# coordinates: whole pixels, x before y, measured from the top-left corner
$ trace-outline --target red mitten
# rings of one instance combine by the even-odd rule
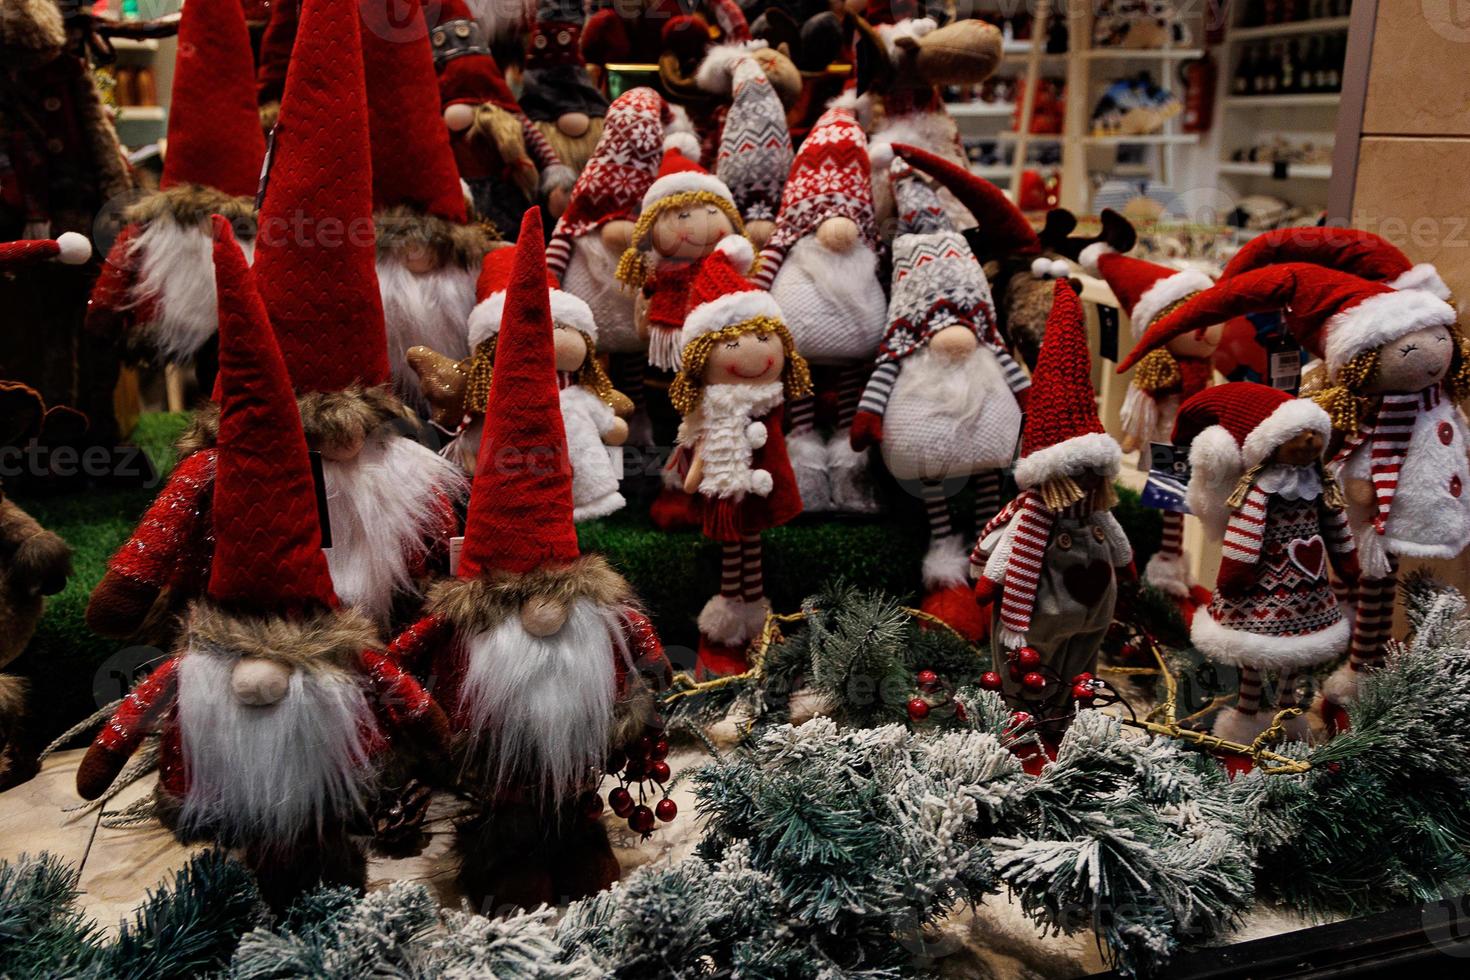
[[[127,762],[126,756],[98,743],[90,746],[77,770],[76,781],[78,793],[84,800],[93,800],[101,796],[108,788]]]
[[[155,587],[118,574],[109,569],[103,579],[92,592],[85,614],[85,620],[89,628],[100,635],[116,639],[122,639],[134,635],[143,625],[161,590]]]
[[[1014,394],[1015,399],[1019,407],[1023,412],[1026,410],[1029,399],[1030,388],[1029,386]]]
[[[1215,589],[1222,595],[1231,598],[1236,598],[1244,594],[1251,586],[1255,577],[1254,565],[1227,557],[1222,558]]]
[[[1000,590],[996,582],[982,576],[975,581],[974,592],[976,602],[982,605],[993,602]]]
[[[850,432],[850,446],[855,451],[860,452],[880,443],[883,435],[882,428],[882,417],[870,411],[858,411],[854,417]]]
[[[1124,566],[1115,567],[1115,574],[1119,582],[1124,583],[1130,583],[1138,580],[1138,575],[1135,562],[1131,560]]]

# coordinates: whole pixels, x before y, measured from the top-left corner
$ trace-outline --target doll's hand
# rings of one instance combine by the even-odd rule
[[[758,496],[765,497],[769,495],[774,487],[774,481],[770,472],[762,469],[753,469],[749,475],[750,491]]]
[[[76,781],[78,793],[84,800],[94,800],[104,793],[127,762],[127,757],[102,745],[94,743],[88,750],[77,770]]]
[[[135,634],[142,626],[159,595],[160,590],[109,570],[92,593],[85,614],[85,620],[89,628],[101,635],[112,638],[124,638]]]
[[[999,591],[997,583],[982,575],[975,581],[974,594],[977,603],[983,605],[993,602]]]
[[[862,452],[870,447],[881,443],[883,435],[882,428],[882,417],[876,413],[869,411],[859,411],[855,416],[850,430],[849,441],[851,448],[856,452]]]
[[[627,421],[621,418],[615,418],[612,423],[607,433],[602,436],[602,440],[605,445],[615,447],[621,446],[628,440],[629,428]]]
[[[760,449],[766,445],[768,438],[768,431],[765,423],[758,421],[753,421],[746,427],[745,434],[748,445],[753,449]]]
[[[1238,598],[1247,592],[1254,578],[1254,566],[1231,558],[1222,558],[1215,588],[1220,594],[1229,598]]]

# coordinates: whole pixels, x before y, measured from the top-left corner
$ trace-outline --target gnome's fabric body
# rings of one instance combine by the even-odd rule
[[[603,827],[576,806],[578,794],[596,787],[607,752],[641,733],[651,710],[651,690],[668,683],[668,665],[658,638],[627,582],[597,555],[580,555],[572,519],[572,484],[557,387],[552,318],[536,210],[526,215],[507,289],[482,442],[456,578],[435,588],[426,617],[397,638],[390,651],[404,664],[428,676],[455,724],[462,783],[478,803],[479,817],[460,829],[461,880],[476,902],[531,907],[605,888],[618,874]]]
[[[248,257],[255,237],[255,197],[266,146],[255,107],[254,65],[243,10],[237,2],[194,4],[180,19],[179,47],[168,121],[168,151],[159,188],[127,206],[124,226],[112,245],[88,305],[87,324],[92,331],[112,338],[141,354],[171,362],[189,362],[213,339],[217,325],[209,216],[218,212],[234,222]],[[207,387],[213,378],[207,369],[201,382]]]
[[[1019,495],[982,530],[972,561],[980,570],[975,593],[981,601],[994,600],[991,649],[1007,701],[1034,714],[1043,735],[1056,737],[1069,724],[1074,677],[1095,671],[1098,652],[1113,615],[1118,575],[1132,568],[1132,548],[1109,507],[1122,450],[1102,428],[1090,379],[1091,366],[1080,300],[1066,282],[1056,283],[1053,307],[1033,381],[1015,474]],[[1039,653],[1039,668],[1022,667],[1024,649]]]
[[[834,398],[837,408],[832,434],[827,438],[816,430],[816,400],[799,399],[790,408],[790,445],[797,478],[808,510],[872,513],[878,510],[866,452],[852,450],[849,433],[861,394],[886,327],[887,300],[878,273],[879,238],[873,211],[873,191],[866,140],[850,109],[833,108],[824,113],[801,146],[784,189],[774,233],[761,254],[756,284],[769,289],[805,358],[814,366],[818,379],[818,395]]]
[[[1296,682],[1304,670],[1339,657],[1346,649],[1351,631],[1328,580],[1329,565],[1345,581],[1354,581],[1358,573],[1355,552],[1336,485],[1322,474],[1320,458],[1302,466],[1275,458],[1283,444],[1311,432],[1324,448],[1332,430],[1326,413],[1313,403],[1258,384],[1239,382],[1222,385],[1184,401],[1171,440],[1190,447],[1191,471],[1189,502],[1212,536],[1223,541],[1221,570],[1211,603],[1193,615],[1191,641],[1207,658],[1240,670],[1240,695],[1236,706],[1219,714],[1212,729],[1215,735],[1247,746],[1270,724],[1275,712],[1263,709],[1264,673],[1277,672],[1277,709],[1297,706]],[[1304,741],[1309,731],[1304,716],[1287,721],[1287,733]]]
[[[203,597],[191,604],[176,652],[128,695],[89,749],[77,771],[78,792],[88,800],[102,795],[148,734],[159,732],[158,814],[182,841],[206,840],[239,850],[274,908],[283,910],[297,894],[321,884],[365,887],[365,858],[357,838],[373,799],[376,756],[401,735],[436,753],[448,746],[448,722],[426,691],[385,656],[367,619],[338,605],[323,553],[309,458],[285,367],[249,270],[224,218],[214,218],[214,255],[218,271],[221,421],[213,506],[222,526]]]

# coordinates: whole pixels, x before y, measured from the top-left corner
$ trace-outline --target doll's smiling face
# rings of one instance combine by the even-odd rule
[[[705,381],[709,384],[766,384],[779,380],[785,364],[785,353],[780,337],[770,331],[751,331],[734,339],[717,342],[711,350],[705,366]]]
[[[1455,349],[1455,342],[1446,326],[1434,326],[1419,329],[1384,345],[1379,351],[1377,370],[1369,383],[1370,393],[1413,393],[1432,387],[1444,379],[1450,367]]]
[[[693,262],[710,254],[720,239],[733,233],[733,226],[724,212],[714,204],[693,203],[685,206],[669,208],[659,215],[654,224],[651,236],[652,248],[662,257]]]

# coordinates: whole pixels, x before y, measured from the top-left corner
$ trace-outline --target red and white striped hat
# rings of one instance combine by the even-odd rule
[[[1297,262],[1314,263],[1400,289],[1421,289],[1441,299],[1450,300],[1451,292],[1433,265],[1428,263],[1415,264],[1403,251],[1380,235],[1359,229],[1315,226],[1282,228],[1259,235],[1244,246],[1229,262],[1221,276],[1222,280],[1272,265]]]
[[[75,232],[64,232],[56,239],[21,240],[0,243],[0,269],[35,261],[57,259],[64,264],[77,265],[85,263],[92,255],[92,243],[84,236]]]
[[[1181,405],[1171,439],[1176,445],[1189,445],[1192,465],[1212,473],[1232,469],[1245,470],[1265,462],[1278,447],[1303,431],[1316,431],[1326,442],[1331,430],[1330,419],[1324,410],[1309,399],[1300,399],[1273,387],[1251,382],[1231,382],[1209,388],[1189,398]]]
[[[501,248],[486,254],[476,285],[477,302],[468,319],[468,343],[472,350],[482,341],[498,334],[502,322],[506,297],[518,251],[513,248]],[[572,328],[587,334],[595,344],[597,337],[597,327],[590,307],[581,299],[562,290],[556,277],[548,270],[546,274],[552,318],[555,326]]]

